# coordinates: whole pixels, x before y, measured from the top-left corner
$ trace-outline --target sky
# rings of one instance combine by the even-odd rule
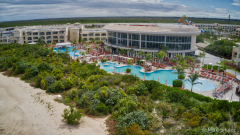
[[[176,17],[184,15],[188,17],[194,17],[217,18],[223,18],[227,19],[229,14],[231,17],[231,19],[240,19],[240,0],[117,0],[54,0],[0,0],[0,22],[8,21],[25,20],[39,19],[52,18],[58,18],[81,17],[95,17],[118,16],[157,16]]]

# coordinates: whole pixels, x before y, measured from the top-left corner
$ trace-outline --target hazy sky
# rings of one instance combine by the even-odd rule
[[[227,18],[230,14],[232,19],[240,19],[240,0],[120,0],[116,1],[112,0],[0,0],[0,21],[28,20],[35,19],[51,18],[84,17],[114,16],[175,16],[173,17],[185,15],[188,17],[196,17],[219,18]]]

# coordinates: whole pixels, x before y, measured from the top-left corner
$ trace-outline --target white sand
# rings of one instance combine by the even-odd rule
[[[86,116],[81,119],[81,124],[77,126],[75,125],[70,125],[63,121],[62,114],[64,109],[68,107],[61,103],[54,101],[55,96],[51,95],[47,95],[44,91],[40,89],[36,89],[30,86],[29,83],[26,83],[18,78],[4,76],[0,73],[0,130],[0,134],[13,135],[17,134],[22,135],[66,135],[73,135],[77,134],[82,135],[106,135],[107,133],[105,122],[107,118],[90,118]],[[36,94],[40,92],[42,94]]]

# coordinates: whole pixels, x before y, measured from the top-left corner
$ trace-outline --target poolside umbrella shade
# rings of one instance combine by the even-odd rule
[[[185,87],[185,83],[183,83],[183,90]]]
[[[115,66],[114,68],[114,74],[115,72]]]
[[[144,75],[144,82],[145,80],[145,73]]]
[[[159,81],[159,76],[158,78],[158,83]]]
[[[167,78],[165,84],[166,86],[167,84]]]
[[[153,75],[153,79],[154,81],[154,77]]]
[[[119,74],[120,72],[120,67],[119,69]]]

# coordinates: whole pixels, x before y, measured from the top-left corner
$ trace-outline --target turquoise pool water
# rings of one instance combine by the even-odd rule
[[[74,53],[71,49],[75,47],[68,47],[68,52],[69,50],[68,54],[72,57],[74,57],[74,54]],[[66,48],[59,48],[55,48],[53,49],[57,52],[58,49],[59,49],[61,53],[62,53],[66,52]],[[83,51],[81,50],[76,50],[76,54],[77,54],[79,55],[75,55],[75,57],[77,57],[82,56],[78,53]]]
[[[197,84],[193,86],[192,90],[201,91],[207,91],[215,89],[216,85],[211,82],[203,79],[199,79],[194,82],[200,82],[203,84]],[[188,81],[184,80],[183,83],[185,83],[185,89],[187,89],[191,90],[191,83]]]
[[[143,69],[139,66],[130,65],[128,66],[124,66],[118,67],[117,63],[106,62],[104,63],[100,62],[100,68],[103,69],[108,72],[114,72],[114,66],[115,68],[115,72],[119,72],[119,68],[120,69],[120,73],[123,73],[125,69],[130,68],[132,72],[133,75],[137,74],[137,75],[140,79],[144,79],[144,73],[145,75],[145,80],[153,80],[153,76],[155,81],[158,81],[158,77],[161,83],[164,84],[166,83],[166,79],[167,79],[167,83],[168,85],[172,85],[172,81],[177,79],[177,74],[173,74],[173,71],[175,70],[157,70],[153,72],[149,73],[140,72],[141,69]],[[103,65],[106,64],[108,65]]]

